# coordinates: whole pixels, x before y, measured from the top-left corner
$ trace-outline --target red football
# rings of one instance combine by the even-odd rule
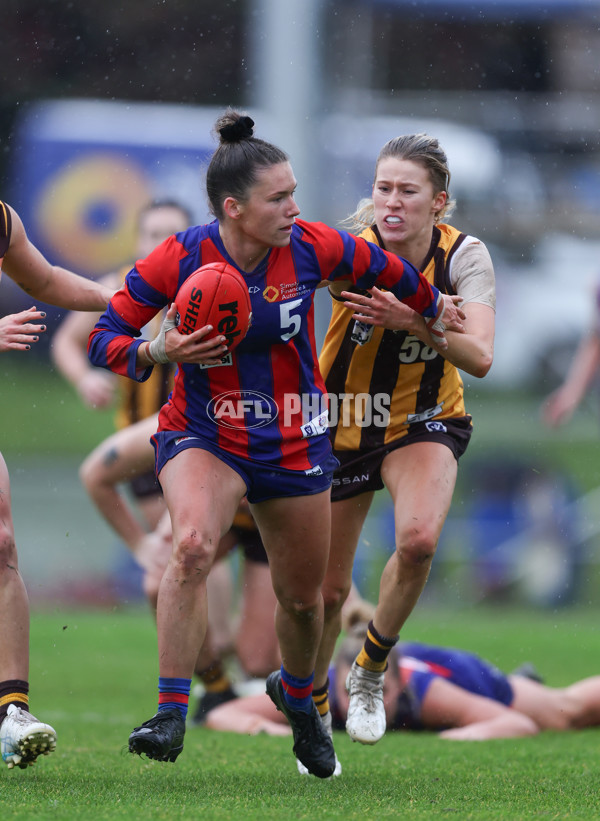
[[[212,338],[217,335],[225,335],[228,350],[234,349],[245,336],[250,326],[252,316],[249,292],[243,276],[232,266],[224,262],[217,262],[204,265],[191,274],[183,283],[176,295],[175,300],[179,315],[178,331],[183,334],[189,334],[207,325],[212,325],[214,330],[206,339]]]

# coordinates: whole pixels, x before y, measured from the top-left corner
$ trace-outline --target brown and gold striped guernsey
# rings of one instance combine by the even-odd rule
[[[432,349],[405,331],[395,332],[374,327],[371,337],[362,345],[352,340],[356,322],[342,300],[334,297],[331,318],[319,361],[329,394],[337,397],[338,422],[331,430],[333,450],[355,450],[380,447],[406,435],[410,422],[464,416],[463,384],[457,368]],[[423,272],[427,279],[444,293],[453,294],[448,268],[453,255],[465,239],[465,235],[449,225],[441,224],[433,228],[432,242],[423,266]],[[381,246],[382,242],[376,230],[368,229],[360,235]],[[388,424],[381,424],[381,419],[386,417],[389,410]],[[371,400],[365,400],[364,394],[370,394]],[[339,397],[347,395],[343,402]]]
[[[8,250],[10,242],[12,224],[10,211],[8,207],[4,202],[0,201],[0,267],[4,257]]]

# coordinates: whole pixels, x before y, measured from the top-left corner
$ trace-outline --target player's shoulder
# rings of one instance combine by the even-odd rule
[[[12,230],[12,216],[10,207],[4,201],[0,200],[0,259],[4,257],[9,248]]]
[[[203,224],[192,225],[173,235],[174,240],[183,244],[187,244],[194,241],[213,237],[219,234],[219,227],[217,219],[211,222]]]
[[[484,242],[476,236],[471,235],[452,225],[445,223],[441,223],[435,226],[434,233],[434,238],[436,233],[438,234],[438,245],[446,246],[456,253],[463,252],[470,247],[487,249]]]
[[[292,238],[309,242],[316,243],[325,239],[330,239],[340,233],[336,230],[322,222],[311,222],[300,219],[296,219],[292,231]]]

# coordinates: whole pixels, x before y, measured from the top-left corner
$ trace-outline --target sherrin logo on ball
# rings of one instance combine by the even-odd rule
[[[242,275],[232,266],[224,262],[205,264],[195,271],[184,281],[175,297],[175,301],[179,316],[178,331],[183,334],[190,334],[207,325],[213,325],[213,331],[206,339],[221,335],[225,336],[228,350],[232,350],[243,340],[249,329],[252,317],[250,297],[246,283]]]

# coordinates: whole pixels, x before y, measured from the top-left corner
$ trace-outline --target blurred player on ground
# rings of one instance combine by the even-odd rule
[[[561,688],[546,687],[533,673],[527,671],[504,674],[490,662],[462,649],[435,646],[410,641],[397,644],[388,655],[389,665],[384,684],[383,699],[387,730],[426,730],[438,732],[443,739],[469,741],[528,736],[545,731],[572,731],[600,725],[600,676],[593,676]],[[235,700],[215,709],[205,723],[210,729],[251,734],[263,733],[281,735],[290,732],[281,715],[263,694]],[[367,632],[367,625],[356,623],[340,644],[330,669],[331,689],[331,709],[334,729],[344,729],[349,699],[344,683]]]

